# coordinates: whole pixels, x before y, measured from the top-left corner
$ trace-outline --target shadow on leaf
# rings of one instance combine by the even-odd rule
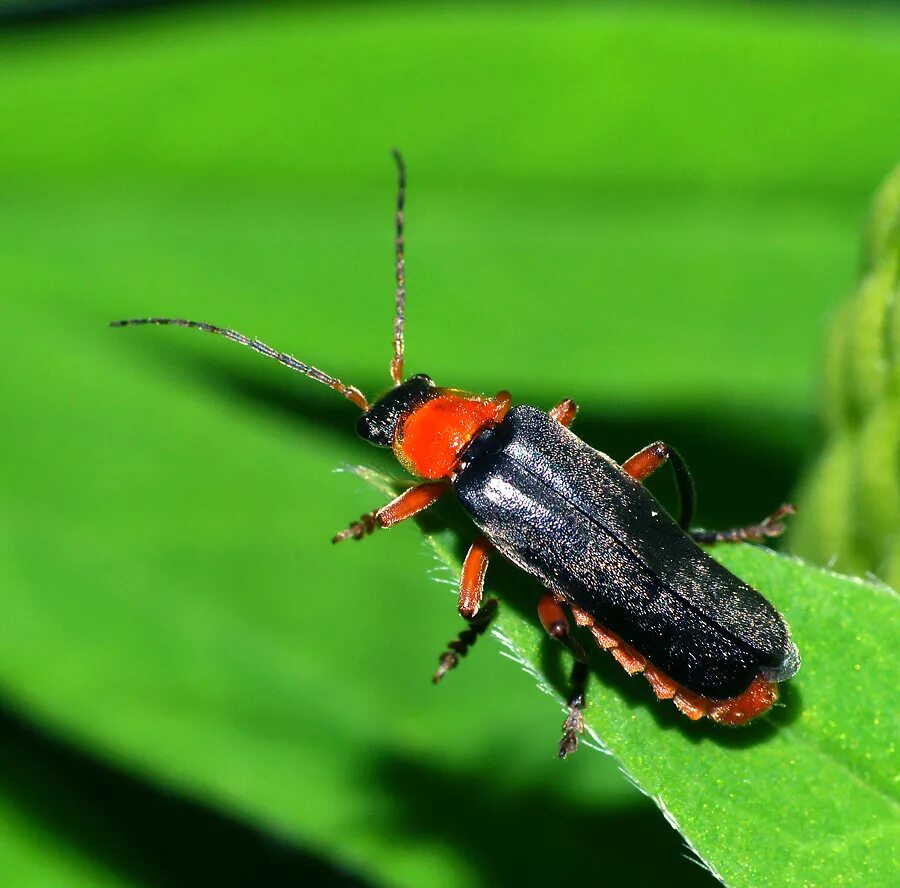
[[[697,521],[707,527],[727,527],[761,519],[789,497],[805,459],[816,439],[814,418],[738,409],[711,411],[709,405],[661,408],[643,416],[637,409],[619,412],[582,405],[574,430],[587,442],[620,462],[653,440],[663,440],[677,448],[693,471],[698,493]],[[276,418],[340,436],[344,440],[355,437],[353,429],[358,413],[333,392],[285,373],[282,369],[251,366],[147,337],[137,340],[133,348],[154,357],[153,363],[184,379],[192,389],[199,385],[247,409],[268,412]],[[673,506],[674,485],[662,470],[647,485],[668,508]],[[519,392],[515,402],[550,406],[551,399]],[[384,389],[384,381],[359,380],[363,390],[372,394]],[[368,462],[378,451],[360,441],[360,452]],[[390,453],[382,451],[386,466]]]
[[[129,883],[161,886],[211,884],[225,886],[260,884],[279,886],[307,884],[352,886],[368,884],[326,861],[268,835],[256,827],[203,804],[145,782],[66,743],[25,720],[11,709],[0,707],[0,791],[23,814],[52,833],[56,841],[73,846],[123,876]]]
[[[503,760],[489,759],[467,770],[453,770],[445,765],[425,765],[421,761],[382,753],[368,777],[392,804],[386,828],[404,837],[423,844],[438,844],[454,850],[479,876],[483,885],[623,884],[712,886],[719,883],[688,858],[688,850],[647,799],[636,798],[636,805],[599,807],[594,803],[580,804],[562,796],[549,781],[545,785],[513,786],[503,780]],[[640,851],[652,847],[652,855]]]

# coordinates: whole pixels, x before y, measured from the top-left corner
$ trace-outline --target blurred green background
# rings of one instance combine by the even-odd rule
[[[198,318],[253,334],[375,394],[387,385],[392,304],[393,144],[403,148],[409,168],[407,367],[448,383],[548,407],[565,395],[580,402],[579,435],[619,460],[659,437],[677,446],[696,472],[701,525],[724,525],[759,518],[790,494],[817,447],[819,353],[830,313],[852,286],[868,198],[899,155],[900,14],[851,5],[661,5],[175,4],[123,14],[65,15],[66,4],[3,5],[0,10],[0,265],[4,338],[0,491],[0,872],[15,886],[311,882],[435,886],[631,879],[637,884],[713,884],[658,813],[605,758],[586,749],[562,766],[553,758],[561,714],[488,640],[437,690],[428,681],[438,653],[459,628],[452,595],[412,525],[333,551],[328,538],[380,498],[340,465],[390,463],[351,435],[355,409],[327,391],[226,343],[184,331],[106,329],[108,319],[153,314]],[[667,478],[652,488],[669,500]]]

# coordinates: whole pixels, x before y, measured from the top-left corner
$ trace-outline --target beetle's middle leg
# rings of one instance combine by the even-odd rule
[[[458,609],[460,614],[467,622],[467,627],[448,645],[449,650],[441,655],[438,669],[433,678],[434,683],[438,683],[448,671],[454,668],[486,629],[496,613],[498,605],[497,599],[490,599],[481,607],[485,576],[492,547],[486,538],[478,537],[472,544],[464,560],[460,579]]]
[[[559,756],[564,759],[578,748],[578,736],[584,731],[583,710],[585,698],[587,675],[587,658],[584,650],[577,640],[571,636],[569,624],[562,606],[550,593],[542,597],[538,605],[539,617],[544,628],[551,637],[565,646],[573,655],[575,659],[571,676],[569,696],[567,700],[568,712],[567,717],[562,727],[563,737],[559,745]]]
[[[441,496],[450,489],[449,483],[441,481],[424,483],[410,488],[380,509],[367,513],[344,530],[332,537],[332,543],[338,543],[350,538],[358,540],[371,533],[377,528],[386,528],[415,515],[431,505]]]

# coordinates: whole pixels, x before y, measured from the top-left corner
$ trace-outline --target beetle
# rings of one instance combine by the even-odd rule
[[[359,389],[234,330],[188,320],[155,317],[113,321],[111,326],[172,325],[199,329],[242,344],[340,393],[362,411],[355,428],[360,437],[378,447],[390,448],[404,469],[421,480],[386,505],[366,514],[332,538],[334,543],[361,538],[417,515],[443,496],[452,493],[480,531],[464,558],[459,585],[458,612],[468,624],[440,658],[435,683],[458,664],[497,613],[497,599],[482,601],[486,569],[494,551],[537,578],[548,590],[538,604],[539,620],[550,636],[572,651],[574,663],[559,756],[564,758],[578,747],[587,673],[585,651],[571,631],[564,607],[632,675],[643,672],[657,698],[671,701],[692,721],[706,716],[723,725],[739,726],[768,711],[778,698],[777,684],[795,675],[801,661],[785,620],[761,594],[707,555],[700,546],[719,542],[758,541],[783,532],[782,518],[794,510],[786,504],[757,524],[721,531],[690,531],[694,500],[692,479],[678,451],[659,440],[619,464],[587,444],[570,431],[578,406],[565,398],[548,411],[513,403],[508,391],[491,397],[438,386],[425,373],[404,378],[406,169],[400,153],[394,150],[398,182],[395,227],[396,289],[390,390],[371,404]],[[673,469],[681,505],[676,522],[641,483],[667,462]]]

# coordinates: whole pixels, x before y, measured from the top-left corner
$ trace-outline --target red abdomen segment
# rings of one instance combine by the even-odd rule
[[[777,684],[761,676],[757,677],[744,692],[733,698],[722,700],[714,700],[687,690],[655,667],[643,656],[612,632],[598,625],[588,613],[576,607],[571,608],[577,624],[589,628],[600,647],[610,652],[629,675],[643,673],[659,700],[672,700],[681,712],[693,721],[705,716],[720,724],[731,726],[742,726],[768,711],[778,699]]]

